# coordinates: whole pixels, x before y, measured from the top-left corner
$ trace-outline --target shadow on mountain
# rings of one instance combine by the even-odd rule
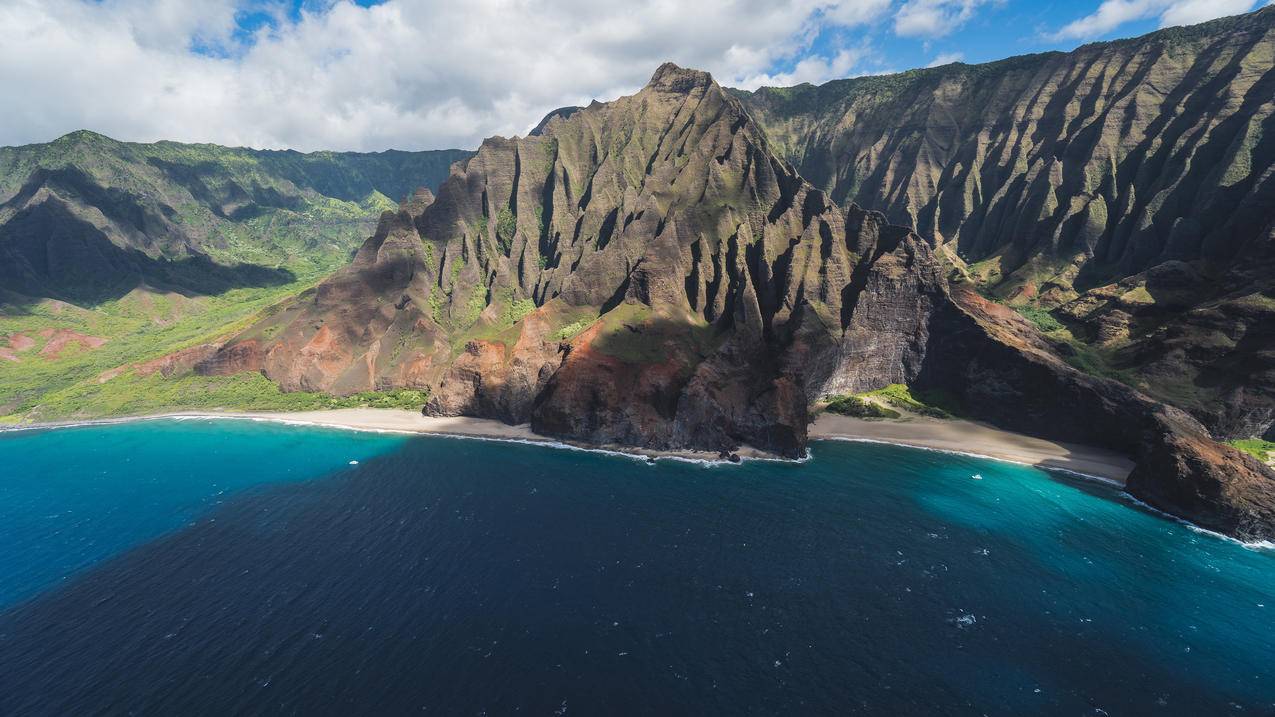
[[[289,270],[249,264],[221,265],[202,255],[176,259],[156,258],[136,249],[119,247],[101,230],[77,216],[62,201],[50,200],[22,209],[0,228],[0,287],[8,293],[37,298],[53,298],[80,305],[93,305],[119,298],[143,284],[188,295],[218,294],[235,288],[276,286],[292,282],[296,278]]]
[[[158,158],[150,158],[148,162],[165,173],[168,178],[186,188],[194,198],[205,204],[219,217],[233,221],[245,221],[265,214],[269,209],[276,208],[300,212],[305,209],[305,202],[299,195],[288,195],[272,187],[262,185],[254,181],[246,187],[229,177],[224,164],[212,161],[184,164],[166,161]]]

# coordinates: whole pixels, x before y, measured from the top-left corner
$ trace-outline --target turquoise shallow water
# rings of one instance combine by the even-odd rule
[[[189,523],[245,490],[268,484],[313,479],[346,466],[350,460],[362,460],[398,448],[405,439],[394,435],[334,431],[251,421],[160,420],[42,431],[17,431],[0,434],[0,608],[58,583],[89,566]]]
[[[472,440],[397,437],[230,421],[153,422],[0,436],[0,631],[0,714],[444,713],[825,714],[1275,714],[1275,556],[1203,534],[1139,508],[1108,487],[998,462],[881,445],[817,442],[810,462],[711,467]]]

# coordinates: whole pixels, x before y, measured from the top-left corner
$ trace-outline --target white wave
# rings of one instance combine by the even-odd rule
[[[1275,551],[1275,542],[1269,540],[1245,541],[1197,525],[1188,520],[1164,511],[1145,502],[1126,492],[1122,492],[1122,497],[1148,511],[1178,523],[1195,533],[1206,535],[1255,551]]]

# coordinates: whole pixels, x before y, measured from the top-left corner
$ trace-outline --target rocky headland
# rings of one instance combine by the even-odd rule
[[[383,217],[348,267],[273,312],[196,364],[206,374],[260,371],[287,389],[345,393],[397,387],[430,388],[429,415],[486,417],[529,426],[538,434],[591,443],[728,452],[747,444],[789,457],[804,454],[815,403],[825,396],[903,384],[951,395],[971,417],[1034,435],[1110,448],[1136,460],[1128,490],[1150,504],[1243,539],[1275,537],[1275,474],[1244,453],[1218,443],[1200,421],[1121,382],[1080,371],[1061,357],[1058,346],[1018,312],[980,296],[942,243],[810,184],[782,155],[742,101],[704,73],[667,64],[636,95],[550,116],[530,137],[486,140],[474,157],[456,164],[435,197],[423,193]]]

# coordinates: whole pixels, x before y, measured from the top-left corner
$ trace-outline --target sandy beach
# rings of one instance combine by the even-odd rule
[[[322,426],[355,430],[442,435],[542,443],[653,458],[679,458],[688,460],[717,462],[722,460],[717,452],[689,450],[660,450],[609,444],[589,444],[540,435],[531,431],[529,424],[510,425],[497,420],[467,417],[431,417],[412,410],[372,408],[347,408],[326,410],[291,412],[264,412],[221,410],[175,411],[146,415],[0,426],[0,430],[26,430],[74,426],[112,424],[124,422],[170,418],[221,418],[259,420],[298,425]],[[775,454],[746,445],[733,452],[741,458],[779,459]]]
[[[823,412],[810,427],[810,438],[875,441],[987,457],[1040,467],[1066,470],[1122,484],[1135,465],[1129,458],[1101,448],[1049,441],[999,429],[990,425],[962,420],[940,420],[909,414],[898,420],[866,420]],[[549,443],[656,458],[661,457],[703,461],[719,461],[718,453],[706,451],[665,451],[614,445],[595,445],[561,440],[535,434],[527,424],[509,425],[496,420],[465,417],[429,417],[410,410],[366,408],[352,408],[299,412],[185,411],[144,416],[113,418],[66,423],[32,424],[10,428],[26,429],[64,425],[102,424],[145,419],[194,417],[251,419],[359,430],[445,435]],[[744,445],[736,453],[742,458],[777,458],[774,454]]]
[[[940,419],[912,416],[900,420],[860,419],[824,412],[810,428],[810,439],[849,439],[878,441],[909,446],[977,455],[1045,468],[1062,469],[1123,484],[1135,465],[1128,457],[1100,448],[1051,441],[1002,430],[986,424],[956,419]]]
[[[810,428],[811,439],[850,439],[879,441],[915,447],[961,452],[1047,468],[1063,469],[1123,484],[1134,465],[1128,458],[1100,448],[1055,442],[1006,431],[984,424],[962,420],[942,420],[910,415],[901,420],[864,420],[824,412]],[[232,415],[356,429],[456,435],[545,442],[551,439],[533,433],[527,424],[513,426],[494,420],[463,417],[426,417],[415,411],[366,408],[289,413],[240,413]],[[623,446],[580,446],[657,457],[680,457],[698,460],[717,460],[716,453],[700,451],[655,451]],[[738,452],[742,457],[773,457],[770,453],[743,446]]]

